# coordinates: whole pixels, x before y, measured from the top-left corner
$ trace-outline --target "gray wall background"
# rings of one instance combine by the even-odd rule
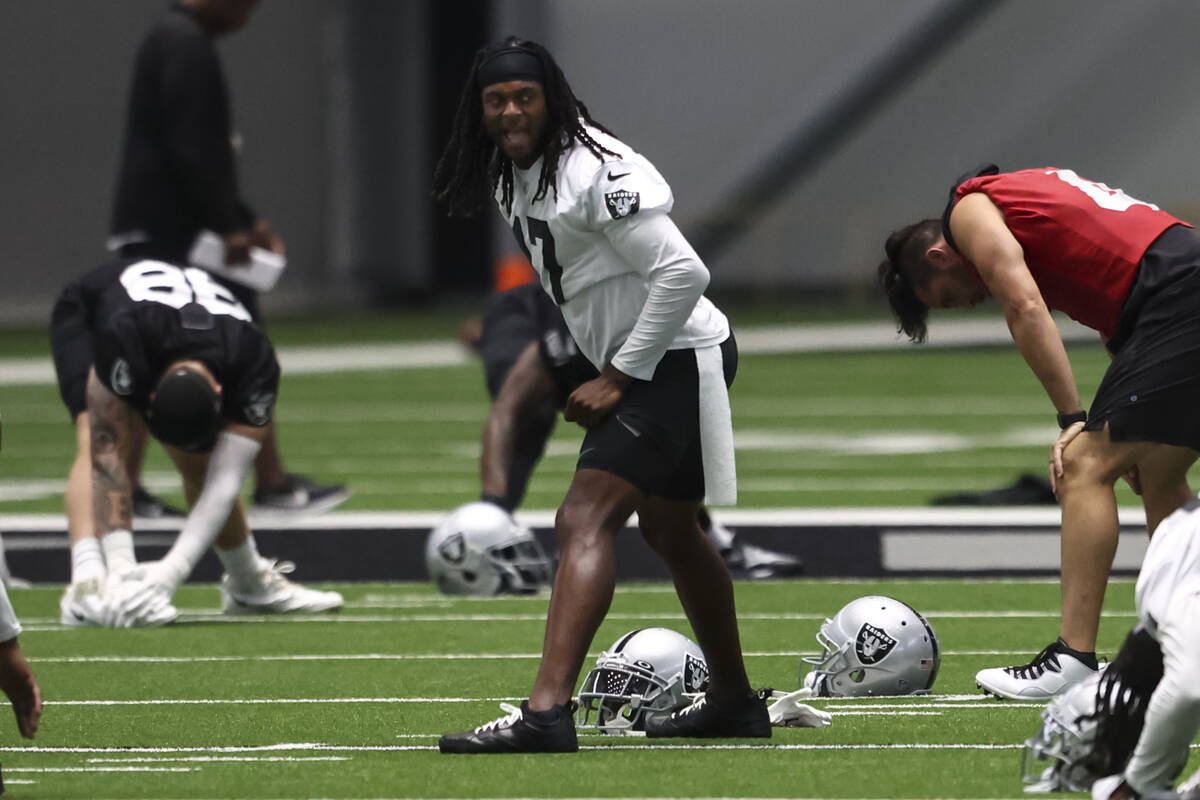
[[[991,159],[1007,169],[1047,164],[1067,166],[1186,217],[1200,220],[1200,194],[1193,165],[1200,135],[1200,105],[1192,95],[1200,80],[1200,5],[1192,0],[1005,0],[942,50],[939,58],[878,105],[730,247],[709,260],[714,292],[748,290],[779,296],[868,296],[886,232],[914,219],[939,213],[950,179],[975,163]],[[417,293],[428,289],[438,265],[430,262],[428,190],[429,124],[423,117],[430,74],[425,49],[428,2],[418,0],[266,0],[248,28],[220,44],[243,142],[241,167],[244,193],[288,241],[290,265],[285,281],[265,299],[268,310],[360,305],[382,282]],[[494,30],[540,38],[556,53],[575,90],[597,117],[656,163],[675,189],[677,222],[693,236],[700,220],[718,214],[740,176],[828,105],[899,36],[921,26],[945,0],[494,0]],[[4,254],[0,323],[44,320],[61,285],[102,260],[132,53],[162,0],[0,0],[0,175],[0,237]]]

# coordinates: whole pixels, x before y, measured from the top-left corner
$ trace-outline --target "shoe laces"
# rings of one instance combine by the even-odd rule
[[[520,707],[505,702],[501,702],[499,707],[507,713],[503,716],[479,726],[474,729],[474,733],[478,734],[490,732],[497,729],[509,727],[518,721],[522,718],[522,712]]]
[[[1061,666],[1057,658],[1058,644],[1056,642],[1046,646],[1029,664],[1007,667],[1003,670],[1018,679],[1035,680],[1048,671],[1055,672],[1061,672]]]
[[[264,560],[259,575],[264,587],[270,589],[280,589],[290,583],[285,576],[294,572],[296,567],[295,563],[290,561],[274,561]]]
[[[706,705],[707,699],[707,695],[702,695],[691,704],[680,710],[677,714],[678,717],[683,717],[700,710]]]

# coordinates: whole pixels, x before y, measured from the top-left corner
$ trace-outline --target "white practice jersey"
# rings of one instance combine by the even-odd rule
[[[1163,660],[1163,677],[1153,693],[1146,711],[1144,727],[1134,752],[1124,771],[1125,780],[1140,794],[1171,787],[1173,779],[1188,757],[1188,747],[1200,729],[1200,697],[1193,688],[1200,668],[1200,560],[1200,499],[1194,498],[1159,524],[1151,539],[1136,585],[1136,605],[1140,621],[1161,645]]]
[[[1150,541],[1136,584],[1136,605],[1140,619],[1153,634],[1159,622],[1166,618],[1172,597],[1179,588],[1193,583],[1200,589],[1200,498],[1194,498],[1182,508],[1166,518],[1158,527]]]
[[[15,638],[21,631],[21,626],[3,584],[0,584],[0,642],[4,642]]]
[[[708,281],[707,269],[668,216],[674,199],[668,184],[649,161],[612,136],[588,126],[587,132],[606,149],[619,154],[600,159],[578,142],[560,157],[556,185],[534,202],[542,162],[541,158],[525,171],[514,167],[512,211],[505,210],[499,186],[495,194],[500,210],[538,274],[543,288],[556,301],[582,353],[600,370],[610,363],[629,376],[648,381],[666,349],[701,348],[721,343],[729,335],[728,320],[702,293]]]

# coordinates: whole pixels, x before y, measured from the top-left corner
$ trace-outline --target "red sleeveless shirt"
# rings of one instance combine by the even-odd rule
[[[1001,211],[1011,232],[1023,248],[1025,261],[1048,307],[1063,313],[1110,338],[1115,333],[1121,308],[1136,276],[1139,263],[1152,242],[1170,226],[1184,223],[1152,204],[1132,198],[1120,190],[1084,179],[1071,170],[1046,167],[970,178],[957,186],[955,197],[982,191]]]

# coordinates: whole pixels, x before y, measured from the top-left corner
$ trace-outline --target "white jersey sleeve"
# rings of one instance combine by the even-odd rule
[[[583,230],[604,231],[614,224],[651,215],[656,212],[669,213],[673,207],[673,195],[668,184],[658,171],[644,158],[634,155],[626,159],[602,162],[591,177],[590,184],[580,188],[572,208],[568,211],[573,223]]]
[[[1137,579],[1136,604],[1140,621],[1162,647],[1164,674],[1149,703],[1142,733],[1124,775],[1130,786],[1141,793],[1169,787],[1188,753],[1188,746],[1200,729],[1200,690],[1194,678],[1200,670],[1200,632],[1195,623],[1200,614],[1200,500],[1194,498],[1159,524],[1152,538]]]
[[[614,248],[645,277],[648,285],[648,294],[632,330],[611,362],[612,366],[631,377],[643,380],[651,380],[659,361],[692,314],[709,281],[709,271],[666,213],[652,213],[608,227],[607,235]]]
[[[0,583],[0,642],[6,642],[18,636],[22,629],[7,593],[2,583]]]

